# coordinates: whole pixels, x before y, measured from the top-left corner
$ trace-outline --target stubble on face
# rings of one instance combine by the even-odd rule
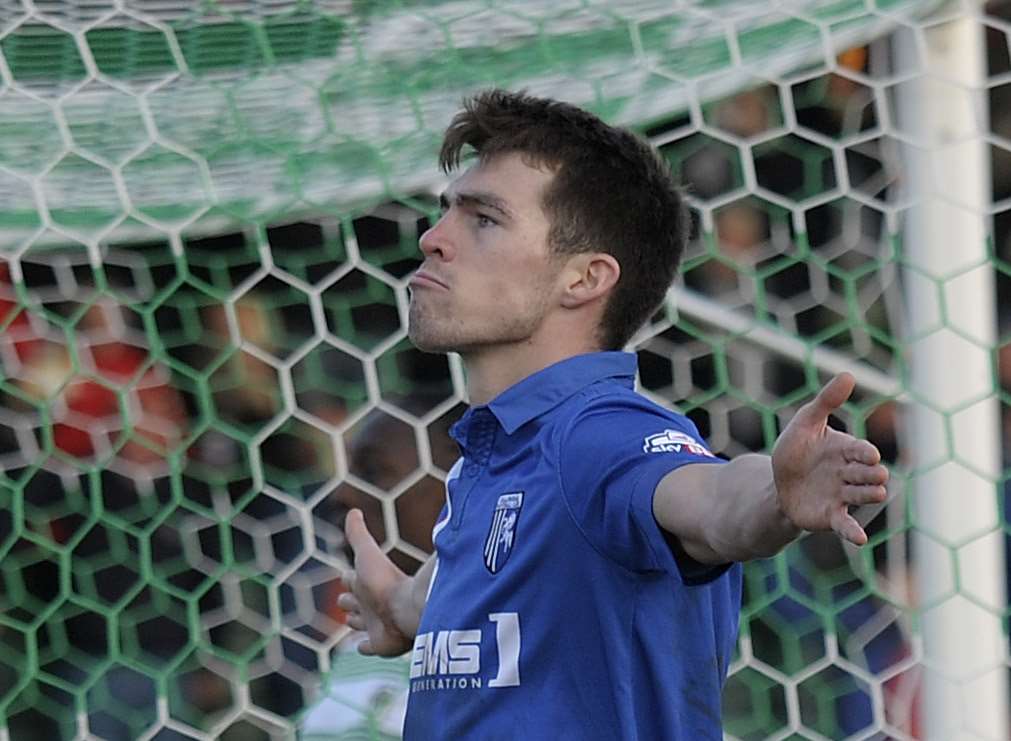
[[[465,309],[455,310],[451,300],[440,306],[429,296],[412,293],[409,307],[408,326],[408,337],[419,350],[436,353],[454,352],[464,354],[490,347],[522,343],[532,337],[543,321],[548,309],[550,290],[553,281],[550,276],[538,276],[528,296],[529,300],[520,307],[502,307],[502,312],[496,312],[495,296],[483,296],[486,304],[467,315]]]
[[[430,248],[433,273],[448,280],[446,290],[421,285],[411,291],[408,334],[415,346],[424,351],[470,353],[498,346],[516,345],[530,339],[540,329],[551,309],[550,304],[559,265],[550,253],[545,254],[549,226],[542,210],[542,194],[554,175],[526,163],[520,154],[507,154],[477,163],[461,176],[447,193],[455,217],[449,222],[450,236],[442,235],[452,245],[456,264],[439,265],[438,245]],[[474,204],[490,197],[505,204],[505,216],[487,237],[479,237],[471,225],[478,210]],[[462,203],[455,200],[460,193],[466,194]]]

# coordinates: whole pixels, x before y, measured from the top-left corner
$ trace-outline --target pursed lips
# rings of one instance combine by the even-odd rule
[[[421,271],[417,271],[412,277],[410,281],[410,286],[425,287],[436,287],[444,289],[448,289],[448,285],[434,276],[426,272]]]

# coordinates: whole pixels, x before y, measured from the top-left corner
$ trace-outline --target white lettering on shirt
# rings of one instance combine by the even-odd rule
[[[412,692],[440,689],[482,688],[483,679],[477,676],[481,670],[481,645],[484,632],[480,629],[430,631],[416,635],[411,655],[410,674]],[[521,636],[519,614],[514,612],[489,614],[489,621],[495,624],[495,642],[498,660],[497,674],[488,683],[488,687],[511,687],[520,685],[519,663],[521,650]]]

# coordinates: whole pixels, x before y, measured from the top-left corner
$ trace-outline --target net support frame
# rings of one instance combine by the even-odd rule
[[[789,333],[758,322],[754,318],[735,311],[697,292],[681,285],[669,293],[668,300],[680,316],[715,327],[746,342],[753,344],[767,351],[802,364],[810,362],[819,372],[831,375],[844,371],[850,372],[855,378],[858,389],[885,397],[904,398],[904,393],[899,380],[848,353],[838,351],[823,345],[812,345]]]
[[[923,30],[916,38],[898,39],[896,59],[901,69],[926,69],[899,91],[899,130],[908,134],[904,154],[908,203],[903,229],[907,313],[908,381],[916,402],[904,406],[913,486],[915,599],[922,617],[923,676],[921,718],[925,740],[1008,739],[1007,641],[999,619],[1005,605],[1005,558],[996,491],[1001,469],[999,407],[994,391],[989,348],[996,346],[995,287],[989,260],[990,175],[984,136],[987,117],[984,29],[977,18],[965,14]]]

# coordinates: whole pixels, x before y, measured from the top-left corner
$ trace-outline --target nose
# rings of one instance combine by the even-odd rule
[[[428,257],[437,256],[445,261],[450,260],[455,254],[449,232],[449,213],[441,215],[439,220],[422,234],[419,240],[419,247],[424,256]]]

